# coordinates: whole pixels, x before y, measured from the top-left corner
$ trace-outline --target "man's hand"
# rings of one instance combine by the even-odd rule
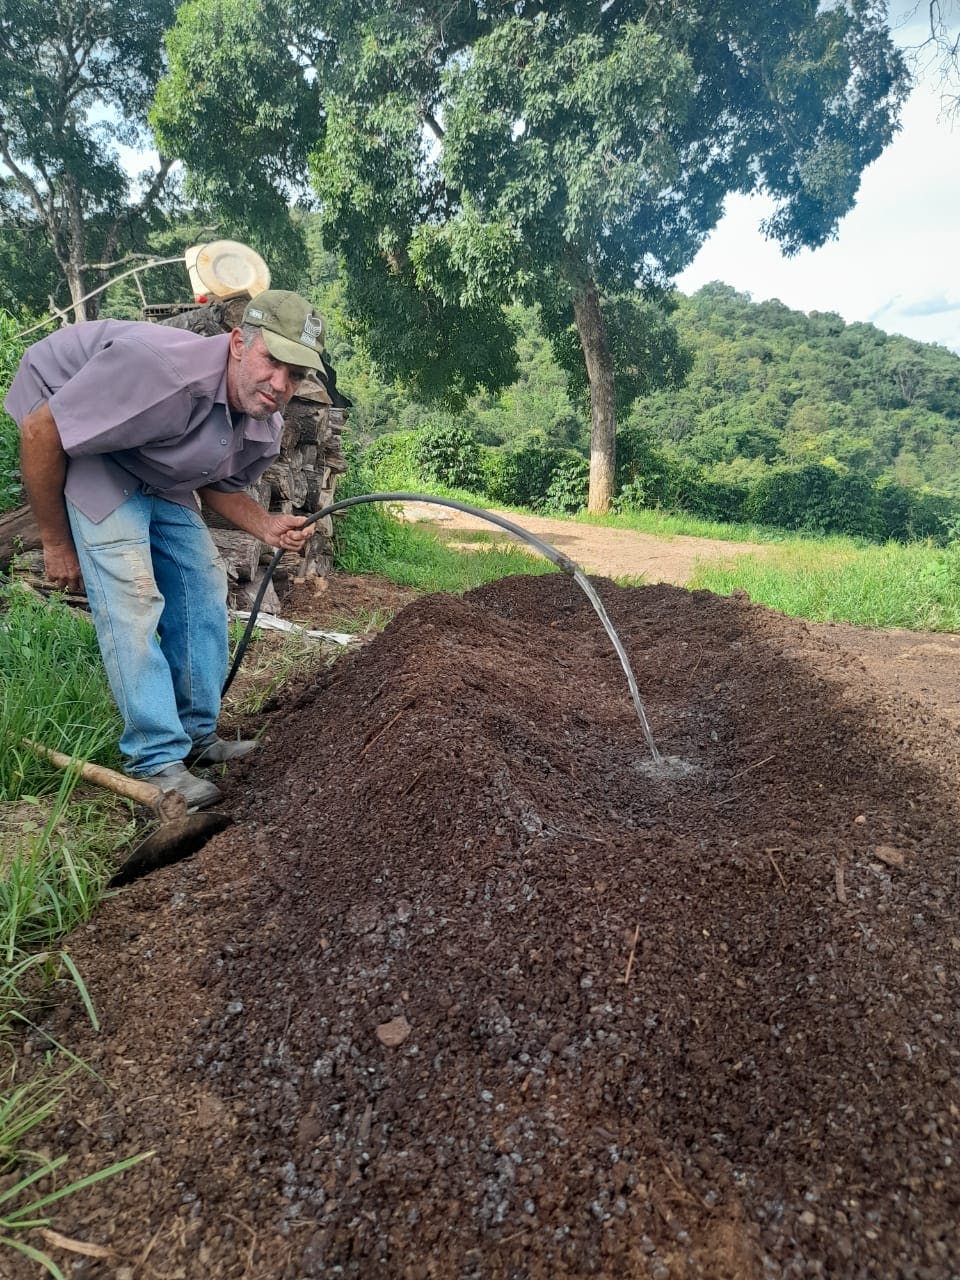
[[[46,580],[57,588],[75,594],[83,591],[83,583],[79,562],[73,542],[44,543],[44,564]]]
[[[253,535],[270,546],[287,551],[300,552],[313,531],[313,527],[303,528],[308,517],[290,514],[268,513],[245,492],[222,492],[209,488],[201,488],[199,493],[203,501],[215,511],[237,527]]]
[[[266,517],[266,531],[262,539],[270,545],[287,551],[300,552],[313,531],[313,526],[304,529],[306,517],[283,514],[271,514]]]

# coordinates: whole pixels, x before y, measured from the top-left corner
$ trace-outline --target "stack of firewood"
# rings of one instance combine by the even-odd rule
[[[311,376],[285,410],[281,454],[249,492],[268,511],[310,515],[333,502],[337,478],[346,468],[341,442],[347,403],[332,385]],[[254,537],[231,527],[207,507],[202,511],[227,568],[231,606],[246,608],[256,594],[275,551]],[[279,612],[281,597],[292,582],[329,574],[333,568],[332,521],[329,516],[317,522],[302,554],[284,553],[260,607],[264,612]],[[231,330],[237,323],[248,298],[244,297],[193,307],[161,319],[160,308],[152,308],[144,317],[209,336]],[[21,566],[43,572],[38,532],[27,507],[0,516],[0,568],[6,568],[15,554],[22,553]]]

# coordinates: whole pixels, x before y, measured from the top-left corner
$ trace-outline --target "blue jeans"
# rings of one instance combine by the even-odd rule
[[[67,509],[109,684],[125,724],[120,744],[128,774],[145,776],[185,757],[193,742],[215,730],[228,659],[225,569],[202,518],[189,508],[138,492],[97,525],[67,501]]]

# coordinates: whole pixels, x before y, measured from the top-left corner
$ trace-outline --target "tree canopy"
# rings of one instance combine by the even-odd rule
[[[216,182],[242,165],[268,186],[283,147],[271,146],[264,129],[222,118],[212,146],[203,127],[206,89],[186,73],[212,25],[233,14],[238,73],[260,101],[268,101],[282,61],[301,103],[319,104],[308,148],[325,241],[346,263],[345,301],[372,355],[419,390],[445,388],[464,394],[509,383],[515,374],[514,336],[502,309],[508,299],[540,304],[551,339],[574,325],[591,399],[591,507],[607,506],[614,479],[616,411],[614,351],[625,346],[610,329],[627,324],[633,349],[650,307],[673,275],[688,263],[717,221],[728,192],[764,189],[776,203],[765,230],[790,252],[825,241],[854,202],[861,173],[891,139],[908,78],[876,0],[751,2],[648,0],[566,0],[549,6],[532,0],[319,1],[280,0],[284,38],[264,55],[252,0],[194,0],[181,11],[170,45],[171,72],[153,116],[166,145]],[[647,378],[678,375],[661,342],[662,361]]]
[[[167,178],[170,161],[143,175],[136,193],[119,159],[118,146],[143,147],[146,115],[163,65],[163,33],[172,21],[177,0],[47,0],[45,4],[21,0],[0,0],[0,218],[6,251],[18,262],[31,255],[29,240],[39,233],[46,241],[69,291],[77,319],[87,314],[81,299],[97,262],[114,260],[119,250],[130,247],[155,208]]]

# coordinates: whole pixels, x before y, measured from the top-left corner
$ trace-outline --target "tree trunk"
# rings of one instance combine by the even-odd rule
[[[65,277],[70,291],[75,324],[87,320],[87,303],[83,301],[84,285],[82,273],[77,264],[71,261],[65,264],[63,268]]]
[[[601,514],[609,511],[614,493],[616,462],[616,409],[614,369],[597,289],[593,281],[588,281],[574,296],[574,315],[586,366],[590,389],[591,445],[588,511]]]
[[[85,260],[85,229],[80,192],[71,177],[65,181],[65,200],[68,214],[65,238],[68,246],[68,260],[64,265],[64,271],[71,297],[75,323],[86,321],[89,313],[94,319],[96,312],[88,313],[87,303],[83,299],[86,290],[82,265]]]

